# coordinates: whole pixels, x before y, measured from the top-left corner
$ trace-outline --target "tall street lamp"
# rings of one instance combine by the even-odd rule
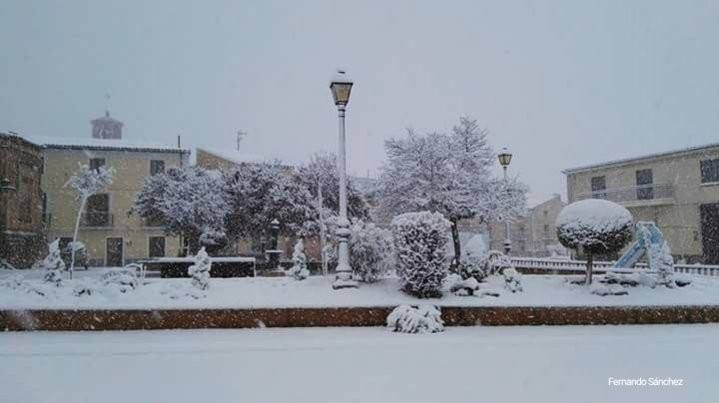
[[[336,278],[332,285],[332,289],[351,288],[356,288],[358,285],[352,276],[352,270],[349,263],[349,256],[348,243],[350,236],[349,222],[347,216],[347,190],[345,138],[345,112],[353,83],[345,74],[343,70],[338,70],[336,74],[331,81],[330,86],[334,101],[338,109],[339,125],[339,156],[338,161],[339,183],[339,215],[338,228],[336,232],[338,239],[338,263],[336,271]]]
[[[499,162],[503,169],[504,178],[505,184],[508,184],[507,169],[512,159],[512,155],[505,146],[498,155]],[[508,217],[505,217],[505,230],[506,238],[504,244],[505,252],[508,256],[511,250],[512,244],[510,237],[510,223]]]

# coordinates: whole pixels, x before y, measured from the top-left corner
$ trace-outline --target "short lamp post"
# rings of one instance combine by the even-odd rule
[[[503,169],[504,179],[506,185],[508,184],[507,169],[512,159],[512,155],[505,146],[498,155],[499,162]],[[505,233],[506,237],[504,243],[505,254],[509,255],[512,247],[512,242],[510,236],[510,222],[508,218],[509,217],[505,217]]]
[[[339,154],[338,162],[339,184],[339,216],[338,227],[336,233],[338,237],[338,262],[335,280],[332,285],[332,289],[355,288],[358,286],[357,282],[353,279],[352,272],[349,262],[349,255],[348,244],[350,236],[349,222],[347,216],[347,192],[345,134],[345,112],[347,103],[348,103],[353,82],[346,76],[344,71],[339,70],[330,83],[330,88],[333,96],[334,102],[338,109],[339,125]]]

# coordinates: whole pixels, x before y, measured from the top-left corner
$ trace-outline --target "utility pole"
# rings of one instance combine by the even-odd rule
[[[237,151],[241,150],[240,149],[241,142],[243,139],[247,134],[245,131],[239,130],[238,130],[236,134],[236,141]]]

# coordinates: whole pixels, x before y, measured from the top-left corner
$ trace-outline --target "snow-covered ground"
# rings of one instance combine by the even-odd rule
[[[276,329],[108,332],[40,332],[0,333],[0,402],[216,402],[279,402],[283,403],[356,402],[583,402],[715,402],[719,391],[716,375],[719,371],[719,325],[449,328],[445,333],[419,335],[397,334],[381,328]],[[608,386],[608,378],[682,378],[684,386]]]
[[[56,288],[49,286],[43,289],[50,292],[45,296],[4,287],[0,293],[0,309],[46,308],[57,309],[99,308],[122,309],[145,308],[171,308],[320,307],[347,306],[389,306],[425,302],[441,305],[481,306],[486,305],[568,306],[577,305],[666,305],[719,304],[719,278],[695,276],[690,286],[676,289],[642,287],[628,288],[629,296],[601,296],[590,294],[588,288],[564,283],[568,276],[548,275],[526,275],[522,277],[524,292],[513,294],[505,290],[501,278],[493,276],[481,287],[500,291],[500,297],[459,297],[446,292],[442,299],[419,300],[400,291],[397,279],[391,278],[372,284],[363,284],[357,289],[331,290],[332,279],[314,276],[304,281],[297,281],[290,278],[233,278],[225,279],[213,278],[206,298],[170,298],[189,285],[190,279],[168,279],[154,278],[145,280],[146,284],[133,291],[124,293],[102,291],[92,296],[73,297],[74,283],[81,281],[82,276],[97,277],[98,272],[91,269],[88,273],[76,272],[76,280],[65,280],[62,287]],[[35,285],[43,285],[39,279],[26,280]]]

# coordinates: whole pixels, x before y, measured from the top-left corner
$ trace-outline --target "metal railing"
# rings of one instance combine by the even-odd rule
[[[519,257],[512,257],[511,260],[515,267],[519,269],[527,269],[551,273],[572,272],[584,270],[586,266],[586,261],[537,258]],[[710,276],[719,276],[719,265],[679,264],[674,264],[674,271],[678,273],[692,274]],[[596,261],[592,263],[594,269],[600,272],[608,270],[619,271],[631,271],[637,269],[613,269],[614,261]],[[638,263],[635,268],[642,270],[647,270],[647,265],[644,263]]]
[[[619,188],[601,190],[587,193],[581,193],[576,196],[576,200],[592,199],[605,199],[611,201],[620,203],[624,202],[643,201],[649,201],[659,199],[674,199],[674,189],[672,184],[650,184],[648,185],[643,185]]]
[[[80,222],[80,226],[84,228],[104,228],[113,227],[114,222],[112,213],[106,212],[90,211],[82,214]]]

